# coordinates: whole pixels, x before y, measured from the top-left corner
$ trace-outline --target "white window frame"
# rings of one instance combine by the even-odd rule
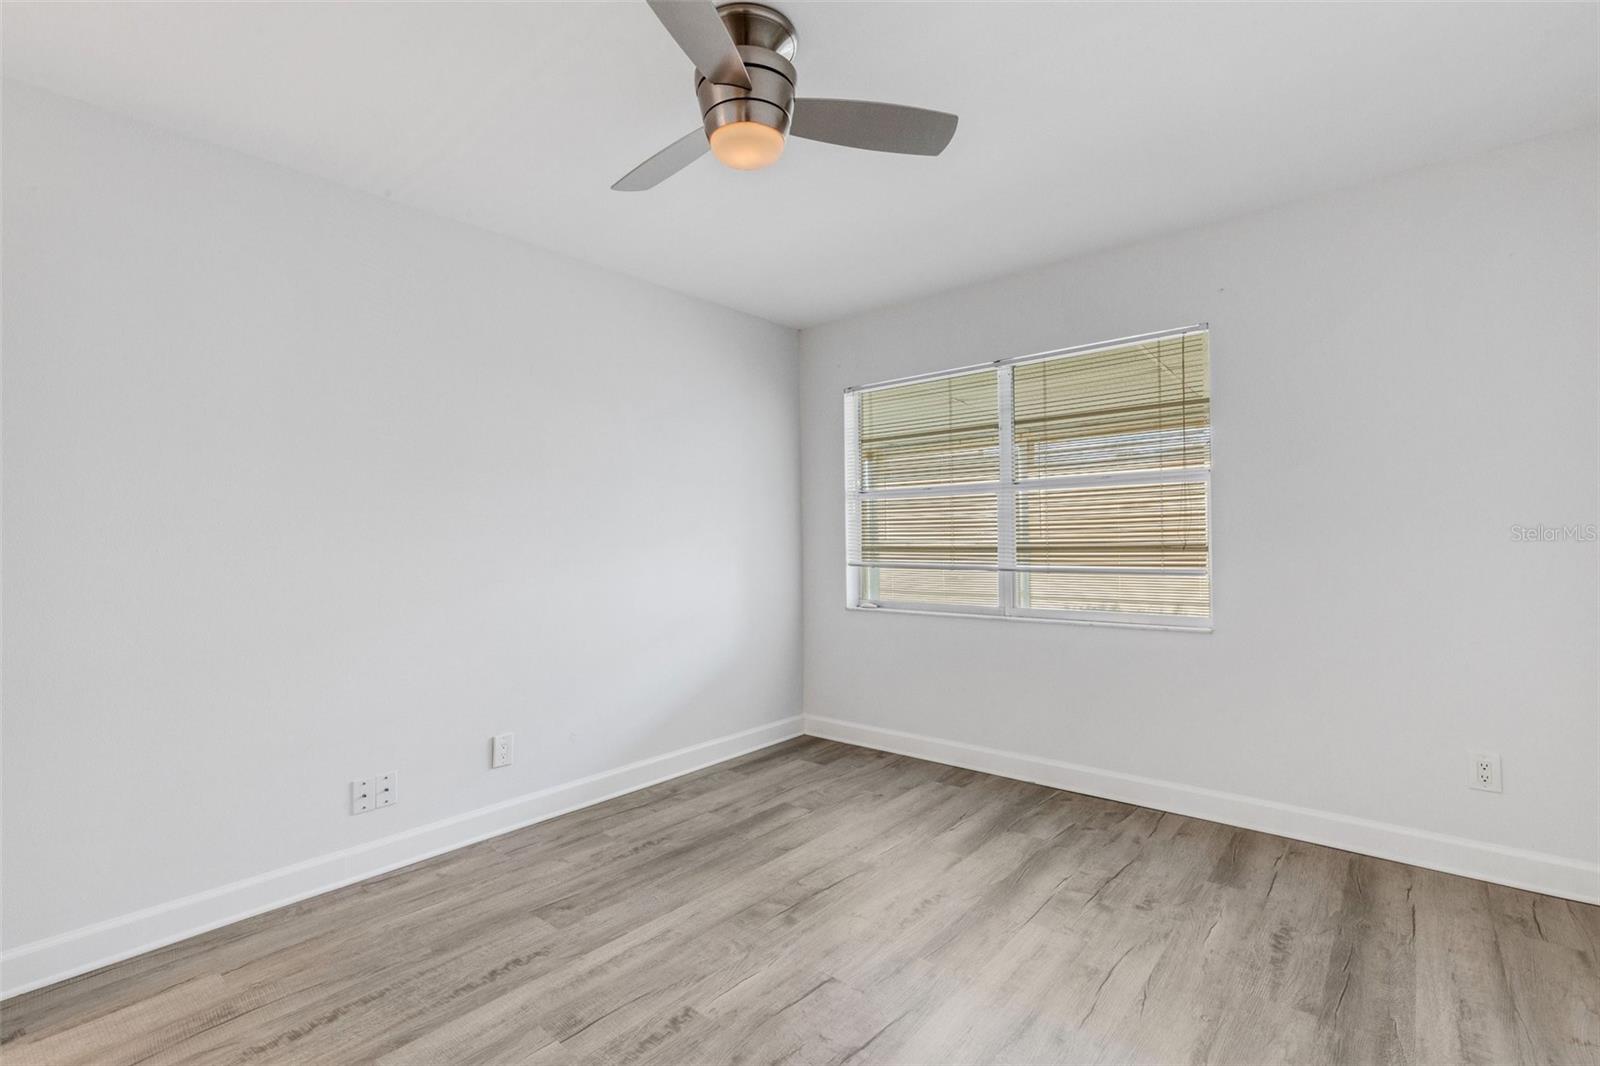
[[[1207,576],[1210,610],[1205,618],[1122,612],[1079,611],[1020,607],[1015,605],[1016,576],[1023,572],[1150,573],[1147,568],[1065,566],[1017,568],[1014,519],[1017,486],[1012,458],[1014,433],[1012,375],[1014,366],[1070,355],[1083,354],[1210,329],[1207,322],[1186,326],[850,387],[844,391],[846,490],[846,606],[847,610],[899,614],[942,615],[1016,621],[1213,633],[1216,611],[1214,579],[1215,538],[1212,517],[1211,468],[1159,469],[1068,475],[1026,480],[1021,491],[1147,484],[1205,483],[1207,552],[1204,568],[1173,569],[1163,573]],[[871,600],[862,595],[862,576],[868,567],[848,561],[859,539],[859,502],[870,500],[932,496],[946,497],[964,495],[995,495],[997,499],[998,595],[996,607]],[[1000,478],[994,481],[863,490],[859,486],[859,412],[862,392],[962,375],[994,368],[997,372]],[[873,564],[885,568],[993,571],[983,564],[936,564],[888,561]],[[1215,460],[1215,410],[1210,428],[1212,464]],[[1207,359],[1207,395],[1211,390],[1211,365]]]

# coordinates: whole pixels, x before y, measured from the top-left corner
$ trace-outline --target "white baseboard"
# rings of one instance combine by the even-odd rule
[[[0,954],[0,998],[30,991],[349,884],[691,772],[804,733],[843,742],[1265,832],[1588,903],[1600,904],[1600,865],[1255,798],[824,717],[784,719],[549,788],[18,947]]]
[[[564,784],[554,786],[172,901],[20,946],[0,954],[0,998],[42,987],[258,914],[715,764],[802,734],[801,719],[796,716],[687,747]]]
[[[1600,864],[1592,863],[1235,794],[846,721],[806,715],[805,732],[810,735],[1245,828],[1583,902],[1600,904]]]

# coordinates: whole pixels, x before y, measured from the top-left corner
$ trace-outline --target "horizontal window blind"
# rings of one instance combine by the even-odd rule
[[[1210,622],[1210,497],[1211,434],[1208,332],[1198,327],[846,392],[847,573],[851,605],[1204,626]]]

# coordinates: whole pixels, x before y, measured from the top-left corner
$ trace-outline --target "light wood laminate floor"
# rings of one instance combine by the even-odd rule
[[[3,1004],[4,1066],[32,1063],[826,1063],[1129,1062],[1600,1063],[1600,909],[1262,834],[805,737],[262,916]]]

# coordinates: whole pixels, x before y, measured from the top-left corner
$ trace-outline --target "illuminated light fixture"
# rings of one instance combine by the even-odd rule
[[[720,163],[737,170],[756,170],[769,166],[778,160],[783,151],[785,139],[781,131],[755,121],[739,121],[716,128],[709,135],[710,150]]]
[[[778,161],[790,137],[879,152],[921,156],[939,156],[954,135],[958,119],[954,114],[888,103],[847,99],[796,97],[796,30],[786,15],[764,4],[739,0],[718,5],[709,0],[648,0],[650,8],[694,67],[695,91],[702,118],[701,126],[681,136],[629,171],[610,188],[631,193],[653,188],[710,151],[724,166],[743,171],[762,169]]]

